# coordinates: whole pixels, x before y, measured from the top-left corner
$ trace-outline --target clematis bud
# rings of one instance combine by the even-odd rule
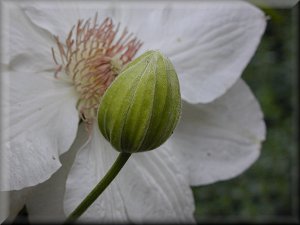
[[[107,90],[103,96],[98,111],[98,124],[101,132],[117,151],[122,152],[131,153],[151,150],[157,148],[169,138],[176,126],[181,113],[181,99],[178,78],[175,70],[171,62],[163,55],[158,51],[148,51],[127,65]]]

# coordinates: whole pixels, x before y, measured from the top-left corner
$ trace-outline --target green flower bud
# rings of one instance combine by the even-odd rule
[[[166,141],[173,132],[178,122],[181,112],[181,99],[178,78],[175,70],[169,59],[157,51],[148,51],[127,65],[107,90],[103,96],[98,111],[98,124],[101,132],[117,151],[122,152],[131,153],[151,150],[156,148]]]

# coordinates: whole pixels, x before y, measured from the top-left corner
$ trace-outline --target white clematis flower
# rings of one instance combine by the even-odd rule
[[[105,222],[119,221],[140,222],[170,221],[187,222],[193,221],[194,203],[190,185],[203,185],[237,176],[251,165],[259,155],[261,143],[265,137],[265,126],[259,105],[247,86],[239,77],[257,48],[266,24],[264,14],[258,9],[247,3],[238,1],[232,2],[162,3],[115,2],[41,1],[23,2],[16,6],[6,2],[3,7],[9,11],[4,27],[4,34],[9,45],[3,52],[4,75],[9,76],[10,101],[9,138],[2,159],[8,175],[1,188],[6,191],[23,190],[11,193],[23,196],[11,205],[19,209],[25,202],[31,220],[50,219],[62,220],[76,207],[105,174],[118,154],[98,131],[95,115],[101,96],[126,63],[149,49],[158,49],[170,58],[176,68],[180,82],[183,101],[182,119],[171,138],[163,145],[154,151],[134,154],[124,167],[120,174],[107,189],[83,215],[82,219]],[[132,34],[126,33],[125,25]]]

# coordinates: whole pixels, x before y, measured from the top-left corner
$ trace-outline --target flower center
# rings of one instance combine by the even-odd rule
[[[96,116],[101,97],[112,82],[126,64],[131,61],[142,44],[139,40],[128,33],[126,27],[120,37],[116,38],[120,25],[115,26],[110,18],[105,19],[101,25],[97,24],[97,13],[91,23],[91,18],[85,21],[79,20],[76,26],[74,25],[64,43],[60,42],[58,36],[54,37],[57,44],[57,50],[52,49],[52,53],[54,61],[57,66],[55,77],[61,72],[62,76],[65,75],[67,79],[73,83],[75,88],[79,95],[79,98],[76,106],[82,120],[86,122],[91,123]]]

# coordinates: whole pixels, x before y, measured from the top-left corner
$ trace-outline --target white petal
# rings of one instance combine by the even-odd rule
[[[47,222],[57,222],[63,222],[66,218],[63,208],[63,202],[65,190],[66,180],[70,169],[73,163],[78,147],[83,145],[87,140],[87,133],[83,124],[79,125],[78,133],[76,139],[71,148],[68,152],[64,154],[60,157],[62,166],[57,172],[53,174],[49,180],[32,188],[32,193],[30,197],[26,201],[26,206],[28,211],[29,217],[30,222],[36,223]]]
[[[133,154],[116,178],[105,191],[83,215],[82,220],[88,220],[106,222],[166,222],[189,222],[193,221],[194,206],[192,193],[187,181],[182,175],[178,168],[176,159],[165,150],[162,149],[152,152]],[[77,155],[68,179],[65,198],[65,209],[68,214],[80,203],[105,174],[113,163],[118,154],[100,134],[95,125],[94,132],[90,141],[82,147]]]
[[[72,27],[77,24],[79,20],[84,20],[93,19],[98,11],[98,22],[102,22],[107,16],[112,17],[114,13],[112,8],[112,4],[107,2],[102,2],[74,1],[53,1],[49,2],[45,1],[41,2],[35,2],[34,4],[26,3],[22,4],[23,9],[33,23],[41,28],[45,29],[55,35],[58,35],[61,40],[65,40],[67,37]]]
[[[179,76],[181,86],[182,96],[185,100],[191,103],[206,103],[212,101],[226,92],[237,80],[253,55],[264,31],[266,24],[266,19],[263,13],[257,8],[247,3],[239,1],[211,2],[213,1],[201,1],[189,3],[172,3],[146,4],[136,4],[134,7],[130,6],[119,9],[116,18],[124,24],[142,40],[144,44],[140,52],[151,49],[158,49],[168,56],[173,63]]]
[[[4,18],[4,43],[6,47],[4,49],[4,63],[10,63],[10,67],[14,70],[25,71],[35,71],[35,72],[43,70],[54,69],[54,61],[52,57],[51,47],[55,46],[54,40],[51,34],[45,30],[39,28],[33,24],[20,8],[14,5],[8,4],[6,7],[7,12]]]
[[[199,185],[211,183],[220,180],[228,179],[238,175],[246,169],[256,160],[260,153],[261,142],[265,139],[265,126],[262,113],[258,103],[245,83],[240,80],[222,97],[209,104],[204,104],[192,105],[187,103],[183,103],[183,109],[182,118],[172,137],[166,144],[168,147],[181,154],[182,160],[189,170],[190,182],[191,185]]]
[[[29,186],[35,185],[49,178],[61,165],[59,161],[59,155],[67,151],[70,147],[76,135],[79,118],[75,105],[76,105],[77,97],[73,87],[54,78],[49,74],[33,74],[25,72],[10,72],[9,76],[10,80],[10,88],[9,109],[10,113],[9,138],[6,142],[3,163],[9,168],[5,168],[8,173],[8,185],[3,189],[8,190],[17,190]]]

